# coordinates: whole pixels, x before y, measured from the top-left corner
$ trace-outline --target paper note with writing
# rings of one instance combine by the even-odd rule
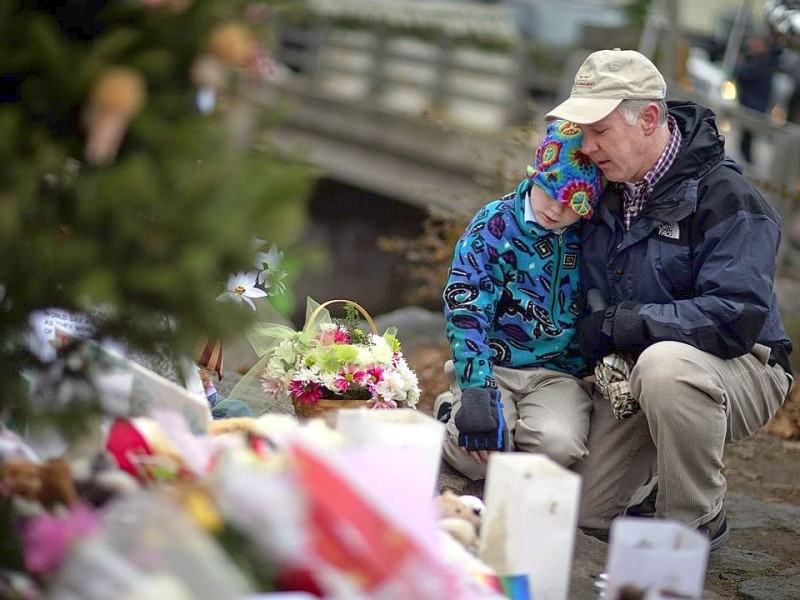
[[[701,598],[709,551],[708,539],[700,533],[675,521],[635,518],[619,518],[613,521],[610,533],[610,545],[607,566],[608,577],[607,600],[631,597],[635,592],[643,597],[648,594],[676,598]]]
[[[91,340],[94,330],[90,319],[85,315],[55,308],[48,308],[31,313],[29,321],[32,329],[36,352],[43,361],[55,359],[55,350],[74,339],[85,339],[90,341],[101,360],[111,367],[108,372],[98,376],[94,382],[108,411],[114,415],[149,416],[155,408],[168,408],[178,411],[185,417],[193,433],[204,433],[212,419],[210,409],[197,375],[183,364],[184,372],[195,377],[186,377],[191,389],[187,389],[163,377],[112,349],[106,344],[101,345]]]
[[[37,352],[43,360],[51,360],[55,355],[55,349],[65,346],[71,339],[90,339],[94,333],[94,328],[90,320],[86,315],[57,308],[48,308],[32,312],[29,318],[29,322],[35,339]]]

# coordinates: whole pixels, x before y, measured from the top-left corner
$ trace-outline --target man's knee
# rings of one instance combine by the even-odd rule
[[[636,361],[634,368],[640,378],[645,378],[649,381],[669,379],[671,373],[675,373],[675,366],[684,361],[687,354],[695,350],[686,344],[668,341],[654,344],[648,347],[641,353]]]
[[[724,409],[721,397],[723,385],[706,366],[703,361],[704,353],[689,345],[677,342],[660,342],[649,347],[640,355],[631,373],[631,391],[649,418],[656,415],[664,419],[683,418],[684,411],[695,412],[705,406],[717,410]]]
[[[645,349],[638,358],[631,373],[631,386],[634,397],[641,401],[649,398],[667,395],[673,395],[677,386],[682,385],[682,379],[680,375],[687,367],[691,361],[690,354],[697,351],[693,348],[685,344],[677,342],[659,342]]]

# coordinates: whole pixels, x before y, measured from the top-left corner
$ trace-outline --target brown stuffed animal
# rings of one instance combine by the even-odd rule
[[[39,502],[43,505],[49,507],[59,503],[68,506],[77,501],[77,494],[71,476],[71,470],[68,463],[61,459],[52,459],[40,464],[26,459],[13,458],[4,460],[0,465],[0,480],[6,487],[12,495]]]
[[[258,422],[253,417],[231,417],[229,418],[214,420],[209,424],[208,431],[209,435],[220,435],[235,432],[241,432],[245,434],[254,436],[263,435],[263,429],[258,426]]]

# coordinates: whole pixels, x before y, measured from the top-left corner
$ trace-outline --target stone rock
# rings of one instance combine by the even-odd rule
[[[432,311],[416,306],[407,306],[378,316],[374,319],[379,332],[383,332],[387,328],[391,326],[397,327],[399,339],[405,348],[417,345],[438,344],[446,342],[444,315],[440,312]]]
[[[608,544],[578,530],[576,534],[570,585],[570,600],[596,600],[598,596],[598,591],[595,585],[599,575],[604,571],[608,550]]]
[[[773,577],[763,577],[749,580],[744,582],[740,587],[740,592],[747,598],[754,600],[797,600],[800,587],[800,568],[796,567],[784,571]]]
[[[738,548],[729,545],[722,548],[712,555],[711,559],[720,565],[724,565],[725,569],[730,571],[745,572],[751,573],[756,572],[761,572],[770,567],[780,563],[780,560],[770,555],[755,551]]]
[[[740,529],[763,528],[771,526],[780,526],[800,534],[800,507],[788,504],[770,503],[748,497],[742,494],[729,491],[726,496],[726,505],[732,529]]]

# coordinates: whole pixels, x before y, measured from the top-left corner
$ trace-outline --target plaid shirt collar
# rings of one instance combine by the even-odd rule
[[[677,125],[676,119],[670,115],[668,119],[668,126],[671,133],[670,139],[666,147],[653,167],[646,173],[641,181],[622,186],[623,194],[623,218],[625,229],[629,229],[634,218],[639,214],[657,182],[661,179],[673,164],[680,150],[682,142],[682,136]]]

